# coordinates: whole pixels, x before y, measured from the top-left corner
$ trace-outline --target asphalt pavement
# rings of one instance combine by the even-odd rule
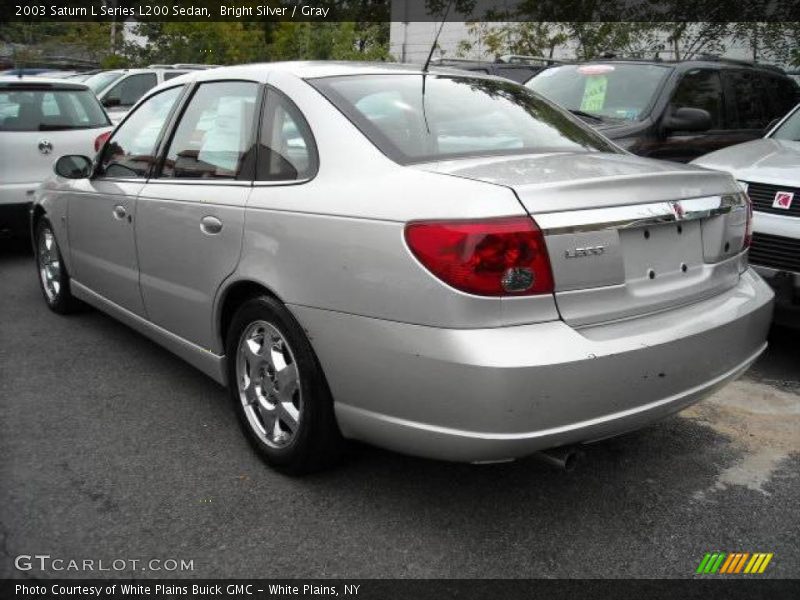
[[[225,391],[188,365],[125,326],[94,310],[63,318],[49,311],[41,298],[31,256],[23,247],[0,244],[0,577],[82,577],[92,573],[47,568],[15,569],[16,556],[44,554],[54,559],[73,560],[126,561],[124,569],[94,576],[181,577],[515,578],[520,577],[691,577],[706,551],[772,552],[775,557],[762,577],[800,577],[800,355],[797,332],[773,330],[770,349],[743,378],[695,407],[646,429],[592,445],[574,472],[565,473],[532,458],[499,465],[466,465],[420,460],[360,445],[340,468],[295,480],[272,471],[256,457],[241,434]],[[191,571],[169,570],[171,561],[191,561]]]

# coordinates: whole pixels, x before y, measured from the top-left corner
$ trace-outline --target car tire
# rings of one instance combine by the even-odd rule
[[[344,443],[335,418],[332,398],[321,367],[303,330],[285,306],[276,299],[266,295],[250,299],[240,306],[234,315],[227,333],[226,346],[229,390],[241,424],[248,439],[268,464],[287,474],[301,475],[333,465],[342,455]]]
[[[39,284],[48,307],[55,312],[62,315],[74,312],[79,308],[80,302],[71,295],[70,278],[51,223],[46,218],[42,218],[37,221],[35,232],[35,255]]]

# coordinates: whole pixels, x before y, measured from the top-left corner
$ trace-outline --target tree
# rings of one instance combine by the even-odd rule
[[[474,21],[467,24],[470,39],[459,42],[457,52],[459,56],[466,56],[478,46],[481,51],[494,56],[501,56],[507,54],[535,56],[547,56],[552,57],[555,48],[566,42],[567,36],[561,24],[555,23],[527,22],[488,23],[483,21]]]

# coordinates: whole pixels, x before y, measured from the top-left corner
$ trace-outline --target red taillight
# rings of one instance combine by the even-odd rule
[[[96,138],[94,142],[94,146],[95,152],[99,152],[99,150],[103,147],[105,143],[111,135],[111,131],[108,131],[101,134]]]
[[[530,217],[510,217],[475,221],[433,221],[409,223],[405,230],[406,241],[414,256],[439,279],[459,290],[473,294],[487,296],[529,295],[553,293],[553,279],[543,234]]]

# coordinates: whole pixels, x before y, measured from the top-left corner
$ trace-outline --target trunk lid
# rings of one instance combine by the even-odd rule
[[[747,207],[745,198],[729,175],[687,166],[620,154],[560,154],[531,156],[482,158],[417,165],[421,169],[510,187],[544,233],[555,281],[555,297],[562,319],[573,326],[585,326],[665,310],[714,296],[736,285],[744,263],[741,253],[747,222]]]

